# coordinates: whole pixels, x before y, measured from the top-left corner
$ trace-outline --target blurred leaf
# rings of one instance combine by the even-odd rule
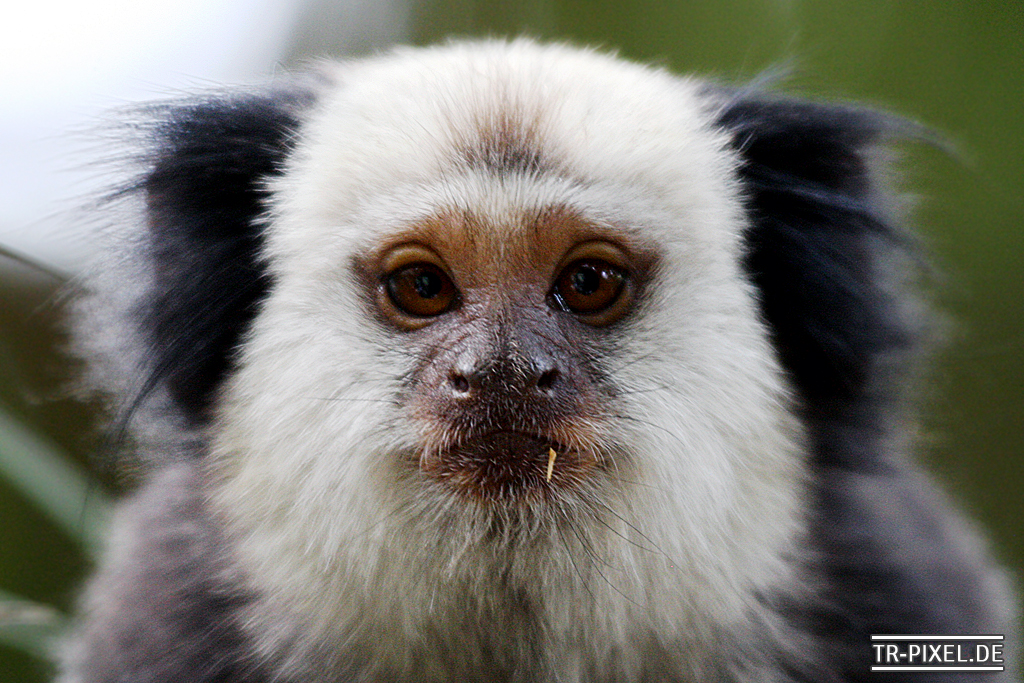
[[[100,548],[111,505],[98,486],[90,482],[89,475],[79,467],[54,444],[33,433],[0,408],[0,474],[23,493],[34,505],[72,538],[78,541],[88,553],[95,555]]]
[[[43,261],[17,251],[5,245],[0,244],[0,257],[20,264],[49,277],[58,282],[68,282],[71,278],[69,274]]]
[[[0,643],[23,651],[43,659],[51,659],[53,654],[52,647],[56,638],[61,634],[67,623],[66,617],[54,608],[17,597],[0,590]]]

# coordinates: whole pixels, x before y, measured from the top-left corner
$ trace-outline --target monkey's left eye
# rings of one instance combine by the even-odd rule
[[[397,269],[386,276],[385,285],[388,296],[393,304],[404,313],[419,317],[433,317],[446,312],[454,303],[456,296],[456,289],[448,275],[439,267],[431,263],[417,262]]]
[[[552,294],[555,299],[563,309],[581,316],[599,316],[586,321],[592,324],[608,324],[618,318],[621,313],[620,309],[627,280],[627,276],[624,270],[603,260],[594,258],[584,258],[572,262],[562,270],[555,283]]]

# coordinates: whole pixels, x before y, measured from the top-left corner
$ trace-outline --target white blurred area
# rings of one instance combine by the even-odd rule
[[[404,0],[21,0],[6,6],[0,26],[0,245],[72,274],[89,248],[89,238],[68,221],[68,210],[106,184],[88,156],[100,153],[82,132],[99,125],[107,112],[127,103],[172,96],[180,92],[219,85],[259,82],[279,70],[281,62],[303,57],[308,49],[335,54],[365,52],[402,39],[407,11]]]

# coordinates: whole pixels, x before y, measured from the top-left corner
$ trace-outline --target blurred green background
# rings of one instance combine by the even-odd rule
[[[1016,573],[1024,564],[1024,538],[1020,533],[1024,504],[1024,466],[1018,452],[1024,433],[1024,229],[1024,4],[1019,0],[896,2],[889,0],[816,2],[740,0],[527,0],[521,1],[425,0],[405,6],[392,37],[423,45],[449,36],[528,35],[616,49],[624,56],[737,84],[781,64],[791,71],[782,88],[811,96],[867,102],[928,124],[955,144],[956,155],[923,146],[902,150],[903,186],[921,199],[914,222],[939,264],[936,300],[951,322],[947,343],[938,353],[924,393],[920,456],[956,499],[990,534],[998,556]],[[98,446],[90,408],[66,398],[63,389],[71,370],[61,355],[59,280],[0,257],[0,682],[17,683],[47,680],[50,669],[32,654],[69,609],[89,562],[94,516],[103,514],[105,495],[118,487],[117,477],[93,467],[88,454]],[[315,52],[341,51],[332,31],[341,3],[306,2],[292,31],[291,48],[281,59],[288,65],[300,64]],[[370,39],[354,43],[359,51],[383,47]]]

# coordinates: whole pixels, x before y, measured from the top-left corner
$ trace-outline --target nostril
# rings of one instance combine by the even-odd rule
[[[470,389],[470,384],[468,379],[462,373],[453,372],[449,377],[449,384],[456,393],[461,394],[467,394]]]
[[[537,381],[537,388],[542,391],[549,392],[553,390],[554,386],[557,381],[560,374],[557,369],[551,369],[541,374]]]

